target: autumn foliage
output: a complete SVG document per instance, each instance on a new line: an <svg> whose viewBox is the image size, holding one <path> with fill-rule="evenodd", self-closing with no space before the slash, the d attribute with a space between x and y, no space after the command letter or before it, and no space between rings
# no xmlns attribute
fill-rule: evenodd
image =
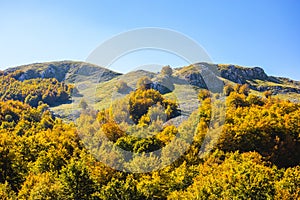
<svg viewBox="0 0 300 200"><path fill-rule="evenodd" d="M16 100L24 102L36 108L40 102L48 104L49 106L53 106L68 102L70 99L70 94L72 93L73 87L72 85L68 85L62 82L57 81L55 78L45 79L38 78L21 81L17 79L20 75L21 71L17 71L12 74L6 75L0 75L0 85L1 83L0 92L0 98L2 101L11 100Z"/></svg>
<svg viewBox="0 0 300 200"><path fill-rule="evenodd" d="M7 199L300 199L300 170L299 166L300 150L300 104L270 97L266 98L254 95L244 86L226 88L226 113L225 124L218 134L216 145L208 155L200 158L198 155L214 112L212 104L216 95L203 91L199 95L200 106L185 123L177 127L173 125L165 124L163 120L175 119L180 113L177 103L169 100L155 90L143 88L133 91L123 100L118 100L118 109L108 108L104 110L80 109L84 112L75 123L84 125L85 129L81 133L74 123L67 123L52 115L46 101L53 93L56 98L61 98L59 94L70 91L69 87L53 80L20 82L13 77L1 76L3 88L1 92L0 111L0 199ZM192 144L175 162L161 169L146 173L131 173L118 171L107 166L93 156L93 150L101 151L103 143L102 138L106 137L106 144L111 144L113 148L118 148L138 154L149 153L154 166L158 160L152 152L165 147L172 142L178 133L184 137L182 142L175 141L178 149L182 149L191 131L195 132ZM126 158L126 169L136 169L144 159L133 157ZM112 161L119 163L125 162L121 154L113 154L105 151L107 162ZM40 104L29 104L25 100L29 94L38 97L42 94ZM178 150L165 148L160 154L172 156ZM95 148L87 151L84 138L88 139L89 144ZM48 97L42 98L45 93Z"/></svg>

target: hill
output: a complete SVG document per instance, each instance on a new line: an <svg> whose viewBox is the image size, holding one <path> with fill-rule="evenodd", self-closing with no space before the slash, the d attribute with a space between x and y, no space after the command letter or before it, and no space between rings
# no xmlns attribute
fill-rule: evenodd
<svg viewBox="0 0 300 200"><path fill-rule="evenodd" d="M4 72L8 74L16 71L20 70L25 73L17 79L21 81L36 78L55 78L59 81L64 81L68 83L72 83L80 81L89 80L87 79L97 80L100 82L109 80L121 74L93 64L83 62L69 61L56 61L58 62L53 62L37 63L19 66L7 69Z"/></svg>
<svg viewBox="0 0 300 200"><path fill-rule="evenodd" d="M56 62L51 62L30 64L7 69L4 71L4 75L13 74L20 70L21 74L14 78L23 83L26 80L41 78L42 79L54 78L61 82L68 84L73 84L74 90L69 95L69 99L77 103L83 98L92 106L99 109L105 108L109 106L112 100L123 96L135 89L137 81L143 77L148 77L153 83L151 87L159 91L166 97L181 100L180 104L186 109L192 110L196 107L197 97L194 93L201 88L207 88L205 73L205 69L214 69L218 80L230 85L243 84L247 84L250 89L251 93L261 96L267 91L274 96L295 102L299 102L300 92L300 82L286 78L269 76L265 73L263 69L258 67L249 68L235 65L223 64L195 63L197 64L173 69L172 75L167 77L162 76L160 73L155 73L143 70L138 70L125 74L121 74L93 64L83 62L67 61L60 61ZM50 109L59 116L66 117L73 111L73 105L66 101L62 101L58 103L50 103L50 106L56 105ZM118 93L116 87L120 81L126 83L128 87L126 92ZM189 91L190 95L182 95L185 91ZM196 90L191 92L191 86Z"/></svg>
<svg viewBox="0 0 300 200"><path fill-rule="evenodd" d="M217 68L219 72L217 72L222 80L240 84L248 84L251 89L262 92L265 91L270 90L275 94L296 93L300 93L300 82L288 78L280 77L268 76L261 67L244 67L236 65L222 64L196 63L196 64L175 69L174 71L175 77L183 78L191 84L201 88L205 88L205 84L200 71L195 70L195 67L204 67ZM85 62L73 61L58 61L56 62L50 62L29 64L6 69L4 73L8 74L20 70L25 73L17 79L21 81L37 78L56 78L59 82L63 81L67 83L82 82L88 80L92 80L98 83L108 81L122 74L109 70L109 69ZM127 75L129 79L134 80L135 72L132 72ZM140 77L141 72L138 72L144 70L138 70L136 75ZM150 72L148 73L144 72L146 76L150 74ZM152 73L151 78L155 77Z"/></svg>
<svg viewBox="0 0 300 200"><path fill-rule="evenodd" d="M123 75L102 68L84 63L78 64L64 63L67 67L60 69L48 64L37 64L9 69L0 74L1 85L0 94L0 199L134 199L138 200L163 199L300 199L300 108L298 88L299 83L288 79L268 76L261 68L245 68L237 66L200 63L175 69L165 66L158 74L140 69ZM52 75L47 72L50 68L57 71ZM269 87L265 95L260 87ZM68 117L72 117L72 123L65 122ZM283 97L291 99L286 101Z"/></svg>

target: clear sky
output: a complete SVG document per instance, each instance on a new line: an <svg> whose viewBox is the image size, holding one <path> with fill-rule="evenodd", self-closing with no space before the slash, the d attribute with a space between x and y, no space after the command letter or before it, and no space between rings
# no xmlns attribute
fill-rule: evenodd
<svg viewBox="0 0 300 200"><path fill-rule="evenodd" d="M261 66L269 75L286 76L300 81L300 1L296 0L197 0L192 1L186 0L153 0L149 1L143 0L132 1L120 0L90 1L60 0L26 1L0 0L0 65L2 69L7 67L36 62L63 60L85 60L90 53L102 42L121 32L143 27L158 27L172 29L191 37L204 47L215 63L230 63L245 66ZM180 61L175 60L165 64L180 65ZM124 65L131 64L128 58L124 60Z"/></svg>

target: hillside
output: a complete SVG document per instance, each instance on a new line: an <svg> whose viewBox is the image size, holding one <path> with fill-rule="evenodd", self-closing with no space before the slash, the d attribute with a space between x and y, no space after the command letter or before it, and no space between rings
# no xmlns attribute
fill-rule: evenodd
<svg viewBox="0 0 300 200"><path fill-rule="evenodd" d="M258 67L253 67L253 68L237 66L238 65L220 64L197 63L193 65L195 66L204 68L205 67L215 68L219 71L215 73L221 76L219 77L227 83L232 82L238 84L248 84L250 88L257 91L262 92L269 90L273 92L274 95L278 94L295 93L300 94L300 82L292 80L287 78L270 76L267 75L262 68ZM188 66L186 67L178 68L175 73L179 74L186 74L186 77L194 75L195 80L202 80L202 78L195 76L198 73L193 72L194 66ZM196 86L203 87L204 83L200 83Z"/></svg>
<svg viewBox="0 0 300 200"><path fill-rule="evenodd" d="M142 70L121 74L87 63L63 61L22 66L6 70L0 74L1 87L0 94L0 199L101 199L108 200L131 199L135 200L188 199L300 199L300 123L299 82L283 78L269 76L260 68L246 68L238 66L200 63L175 69L165 65L159 73Z"/></svg>
<svg viewBox="0 0 300 200"><path fill-rule="evenodd" d="M66 83L83 82L88 80L92 80L98 83L108 81L123 74L121 74L93 64L83 62L71 61L59 61L55 62L35 63L34 64L24 65L6 69L4 73L8 74L18 70L25 72L17 79L21 81L36 78L55 78L59 81L65 81ZM251 89L261 92L271 90L275 94L300 93L300 82L282 77L268 76L262 68L256 67L252 68L226 64L219 64L197 63L193 65L199 67L204 67L217 68L220 78L226 82L231 82L239 84L248 84ZM200 71L195 70L193 66L185 66L174 70L175 77L183 78L191 84L201 88L205 88L205 84ZM126 79L134 80L135 72L131 72ZM140 77L140 72L136 72L137 77ZM151 78L155 77L151 74Z"/></svg>
<svg viewBox="0 0 300 200"><path fill-rule="evenodd" d="M26 65L19 66L7 69L3 72L7 73L11 73L17 70L21 70L25 73L17 79L21 81L36 78L55 78L59 81L64 81L68 83L79 82L84 81L89 79L96 80L100 82L109 80L120 74L99 66L92 64L83 62L71 61L56 61L58 62L53 62L37 63Z"/></svg>
<svg viewBox="0 0 300 200"><path fill-rule="evenodd" d="M11 68L4 70L4 76L18 72L18 76L13 76L20 82L19 85L26 80L41 78L42 79L55 78L59 81L68 84L74 84L74 90L69 93L69 99L78 104L83 97L90 106L100 109L108 107L113 99L120 98L135 89L137 81L143 77L147 77L154 83L153 88L161 92L164 96L178 100L182 107L190 112L196 107L197 97L194 92L202 88L208 88L203 76L205 68L214 69L218 79L226 84L232 85L241 84L247 84L250 89L251 93L262 96L264 92L268 91L272 95L282 99L286 99L295 102L299 102L300 92L300 82L286 78L269 76L265 73L263 69L258 67L251 68L234 65L200 63L173 69L172 75L166 78L157 73L150 72L143 70L134 71L126 74L117 73L105 68L96 65L83 62L66 61L38 63ZM66 100L55 103L50 103L50 106L56 105L50 109L58 115L67 119L75 107ZM120 81L125 82L128 86L127 91L120 93L116 91L116 86ZM191 95L181 95L188 92ZM21 98L26 99L26 95ZM7 92L2 94L8 95Z"/></svg>

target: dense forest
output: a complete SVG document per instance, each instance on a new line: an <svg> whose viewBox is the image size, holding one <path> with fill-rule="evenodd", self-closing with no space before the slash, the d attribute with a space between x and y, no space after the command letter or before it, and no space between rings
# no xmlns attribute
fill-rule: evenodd
<svg viewBox="0 0 300 200"><path fill-rule="evenodd" d="M48 104L49 106L53 106L68 102L70 99L70 94L72 93L73 85L68 85L53 78L46 79L38 78L21 81L17 80L25 73L22 70L18 70L12 73L6 74L0 71L0 81L1 85L0 90L0 98L2 101L9 100L16 100L24 102L34 107L38 106L39 102Z"/></svg>
<svg viewBox="0 0 300 200"><path fill-rule="evenodd" d="M226 85L223 92L226 97L226 112L224 124L210 153L202 157L198 156L209 128L209 123L213 116L213 102L219 102L218 94L212 94L203 89L199 91L199 108L191 114L190 118L179 126L162 123L181 115L177 102L167 99L157 91L140 84L138 89L131 92L123 98L117 100L107 109L96 111L84 102L80 103L81 115L76 122L67 123L51 114L49 107L55 102L67 102L72 87L59 82L54 79L18 81L14 78L20 74L1 75L0 130L0 199L201 199L300 199L300 104L278 99L267 93L263 97L252 94L246 85ZM193 139L187 150L172 163L156 170L143 173L130 173L129 171L145 171L154 166L141 166L143 159L152 160L152 165L158 165L155 150L162 149L162 162L168 163L171 156L187 146L191 127L195 127ZM125 159L121 152L117 153L106 152L105 145L130 151L134 155ZM121 171L112 168L104 163L120 164ZM162 148L175 141L177 149ZM180 133L182 137L177 142L176 135ZM106 162L102 162L104 155ZM101 154L102 158L95 156ZM108 140L104 141L104 135Z"/></svg>

